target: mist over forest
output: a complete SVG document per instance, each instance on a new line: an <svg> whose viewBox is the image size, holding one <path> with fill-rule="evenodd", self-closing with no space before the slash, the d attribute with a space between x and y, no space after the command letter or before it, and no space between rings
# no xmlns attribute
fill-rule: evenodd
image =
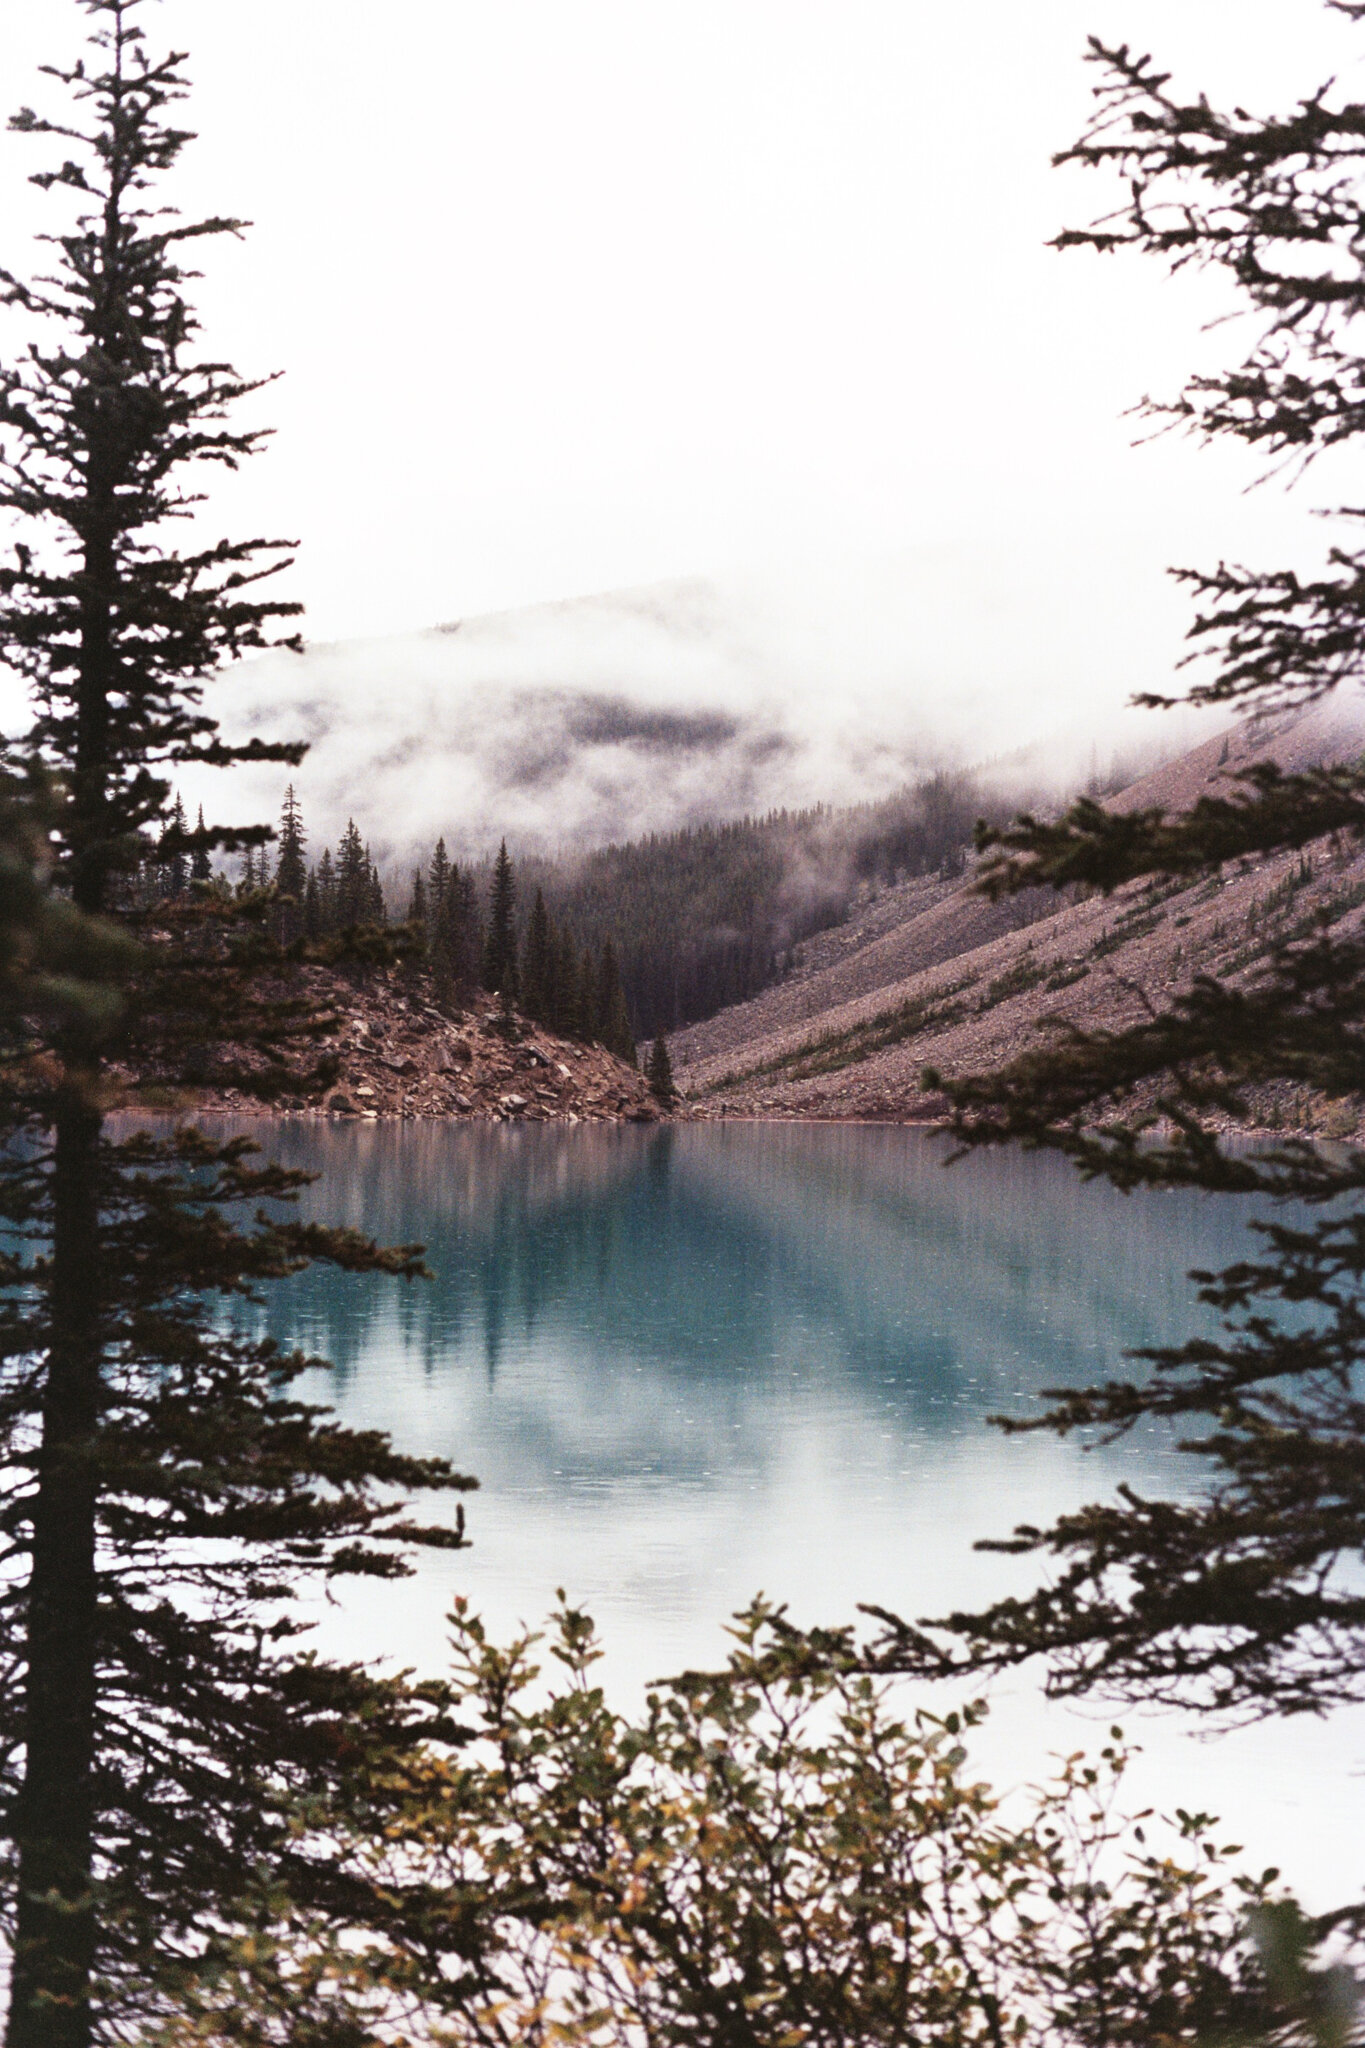
<svg viewBox="0 0 1365 2048"><path fill-rule="evenodd" d="M803 940L842 922L861 896L910 877L960 872L977 818L1053 802L1079 789L1114 789L1204 734L1208 719L1131 710L1132 692L1166 678L1159 617L1099 657L1082 601L1041 626L1026 570L983 547L970 557L947 549L784 576L691 580L541 605L384 639L272 653L233 672L233 726L272 741L303 738L310 749L295 777L311 859L357 831L394 919L410 913L415 872L430 876L438 842L467 878L471 919L487 919L493 854L504 841L515 860L522 941L538 889L558 930L580 950L614 947L636 1035L673 1030L757 993L790 971ZM236 779L247 816L279 814L279 779L248 770ZM209 814L220 793L205 775L202 794Z"/></svg>
<svg viewBox="0 0 1365 2048"><path fill-rule="evenodd" d="M1135 690L1166 684L1177 642L1157 617L1121 640L1099 641L1080 600L1040 628L1024 565L942 551L788 577L688 581L537 606L382 640L311 646L302 657L276 652L235 669L228 697L233 730L310 743L296 784L314 829L334 840L354 817L384 873L400 873L443 835L453 856L481 859L504 837L523 852L557 855L787 809L879 802L934 773L968 773L1006 801L1132 774L1202 737L1207 725L1189 712L1157 715L1127 708ZM232 799L245 816L269 815L279 806L278 778L244 771ZM209 776L184 793L211 811L223 795Z"/></svg>

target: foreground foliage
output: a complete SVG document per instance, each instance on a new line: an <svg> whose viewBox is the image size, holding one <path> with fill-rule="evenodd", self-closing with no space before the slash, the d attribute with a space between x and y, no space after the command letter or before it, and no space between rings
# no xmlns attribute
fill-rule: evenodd
<svg viewBox="0 0 1365 2048"><path fill-rule="evenodd" d="M310 1816L373 1890L382 1937L342 1939L291 1910L283 1886L260 1896L257 1934L221 1956L221 1976L171 2038L236 2043L438 2040L481 2048L711 2044L751 2048L870 2048L873 2043L999 2044L1026 2039L1096 2048L1104 2044L1350 2036L1354 2007L1350 1974L1310 1963L1311 1934L1265 1876L1238 1876L1207 1815L1182 1814L1172 1826L1117 1817L1128 1756L1117 1733L1096 1764L1073 1755L1044 1787L1002 1806L971 1771L966 1743L980 1712L904 1715L885 1686L854 1670L781 1668L781 1621L759 1604L738 1619L728 1669L659 1686L635 1720L610 1710L591 1674L600 1650L586 1616L562 1609L549 1645L560 1676L550 1691L539 1685L537 1637L496 1645L463 1606L455 1611L452 1711L467 1727L463 1744L372 1776L363 1809Z"/></svg>

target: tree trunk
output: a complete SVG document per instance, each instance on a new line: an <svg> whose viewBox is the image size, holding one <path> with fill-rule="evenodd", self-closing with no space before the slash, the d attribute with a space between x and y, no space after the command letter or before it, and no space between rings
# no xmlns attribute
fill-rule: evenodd
<svg viewBox="0 0 1365 2048"><path fill-rule="evenodd" d="M17 1923L7 2048L85 2048L91 2037L90 1982L95 1946L92 1855L96 1631L96 1441L100 1406L99 1215L98 1182L100 1119L97 1111L78 1102L59 1113L55 1128L52 1324L34 1524L27 1635L26 1769L15 1822L19 1856Z"/></svg>

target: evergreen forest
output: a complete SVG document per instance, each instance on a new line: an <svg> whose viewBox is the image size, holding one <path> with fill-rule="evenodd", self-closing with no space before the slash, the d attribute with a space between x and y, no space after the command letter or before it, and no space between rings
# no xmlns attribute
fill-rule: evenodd
<svg viewBox="0 0 1365 2048"><path fill-rule="evenodd" d="M727 823L699 825L593 851L574 860L526 860L527 879L541 887L552 913L594 946L613 938L635 1036L640 1041L682 1028L761 991L788 970L801 941L841 923L860 895L911 877L962 872L977 820L985 813L1002 821L1007 812L968 776L935 772L883 802L840 809L823 806Z"/></svg>
<svg viewBox="0 0 1365 2048"><path fill-rule="evenodd" d="M636 1046L754 995L789 971L802 940L841 923L859 897L911 877L962 873L978 819L1008 815L967 776L934 773L882 802L841 809L827 806L683 829L555 860L538 853L512 857L504 841L497 855L458 862L447 854L445 837L408 875L384 882L353 819L337 844L310 855L308 829L292 784L286 793L275 848L250 848L215 880L221 891L274 891L273 926L281 940L326 940L365 926L410 926L443 994L457 1000L478 988L506 992L531 1018L566 1036L594 1040L630 1059ZM155 845L145 849L138 887L146 904L177 896L193 881L190 859ZM164 844L183 846L188 821L175 798ZM452 844L469 836L455 820Z"/></svg>

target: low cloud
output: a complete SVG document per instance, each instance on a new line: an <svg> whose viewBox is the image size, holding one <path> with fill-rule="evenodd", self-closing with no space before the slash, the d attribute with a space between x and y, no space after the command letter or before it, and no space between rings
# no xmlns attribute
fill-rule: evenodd
<svg viewBox="0 0 1365 2048"><path fill-rule="evenodd" d="M240 666L218 697L229 734L307 739L311 751L296 777L313 841L332 840L353 815L381 861L398 865L443 834L453 850L481 854L504 835L518 847L563 850L777 808L874 800L937 768L971 768L1007 788L1061 788L1109 771L1116 754L1134 762L1190 744L1210 728L1186 712L1160 718L1124 709L1134 689L1168 686L1178 646L1178 612L1166 596L1128 630L1098 630L1105 585L1093 565L1077 564L1076 603L1037 614L1038 583L1025 556L941 550L875 563L816 566L742 579L693 581L538 606L382 640L314 646L303 657L275 654ZM274 815L285 776L255 769L185 793L217 816Z"/></svg>

